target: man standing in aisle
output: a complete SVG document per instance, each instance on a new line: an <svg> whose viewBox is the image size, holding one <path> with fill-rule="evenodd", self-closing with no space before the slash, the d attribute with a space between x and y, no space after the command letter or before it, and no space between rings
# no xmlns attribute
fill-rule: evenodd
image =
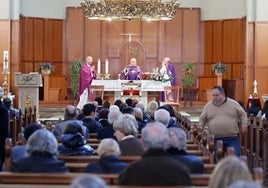
<svg viewBox="0 0 268 188"><path fill-rule="evenodd" d="M239 123L241 126L242 133L247 132L247 115L245 111L238 102L232 99L225 96L224 89L220 86L214 86L212 89L212 101L209 101L205 106L199 118L199 126L203 127L208 126L210 134L214 135L214 145L216 146L218 140L223 140L223 148L225 153L228 147L233 147L237 156L241 155L240 154L240 147L238 135L239 131Z"/></svg>
<svg viewBox="0 0 268 188"><path fill-rule="evenodd" d="M78 93L79 99L78 108L81 109L83 108L83 105L87 103L90 98L91 100L91 94L88 89L88 86L91 85L92 80L96 78L96 74L95 67L96 66L92 65L93 61L93 59L91 56L87 56L85 63L82 66L80 70L80 74L79 87Z"/></svg>

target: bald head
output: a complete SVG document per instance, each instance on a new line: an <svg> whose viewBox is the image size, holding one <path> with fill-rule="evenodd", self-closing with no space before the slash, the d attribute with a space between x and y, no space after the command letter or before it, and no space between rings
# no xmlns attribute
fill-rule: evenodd
<svg viewBox="0 0 268 188"><path fill-rule="evenodd" d="M86 59L86 63L90 65L92 64L93 60L94 59L90 56L87 56Z"/></svg>
<svg viewBox="0 0 268 188"><path fill-rule="evenodd" d="M66 105L65 111L65 115L64 113L65 118L64 119L66 120L71 119L75 119L77 116L77 111L76 107L72 105L68 105L67 107Z"/></svg>

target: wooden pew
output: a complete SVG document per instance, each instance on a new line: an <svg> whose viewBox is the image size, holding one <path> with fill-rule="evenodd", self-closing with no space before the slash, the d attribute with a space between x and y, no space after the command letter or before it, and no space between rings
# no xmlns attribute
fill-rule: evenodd
<svg viewBox="0 0 268 188"><path fill-rule="evenodd" d="M33 184L54 185L69 185L74 178L82 174L83 173L20 173L4 172L0 172L0 184ZM194 174L196 175L191 175L193 182L195 186L207 186L210 176L210 174ZM118 183L118 174L95 174L97 175L103 179L108 185L117 185Z"/></svg>

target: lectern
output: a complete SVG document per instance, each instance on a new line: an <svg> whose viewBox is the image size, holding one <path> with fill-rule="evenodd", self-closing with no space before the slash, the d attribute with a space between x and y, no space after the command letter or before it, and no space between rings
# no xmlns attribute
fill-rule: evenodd
<svg viewBox="0 0 268 188"><path fill-rule="evenodd" d="M22 113L24 113L24 109L29 107L33 107L36 106L36 112L38 116L39 114L39 87L42 87L42 78L41 74L37 73L38 72L33 72L29 74L23 74L19 72L20 73L15 73L15 87L16 85L19 89L18 106L18 107L22 109Z"/></svg>

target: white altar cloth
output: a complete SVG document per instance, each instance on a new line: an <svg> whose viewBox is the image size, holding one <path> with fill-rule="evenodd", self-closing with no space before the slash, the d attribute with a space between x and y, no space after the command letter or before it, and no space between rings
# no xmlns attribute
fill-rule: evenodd
<svg viewBox="0 0 268 188"><path fill-rule="evenodd" d="M151 80L135 80L134 83L141 83L141 91L164 91L164 86L169 86L170 84L170 82L168 81L164 82ZM104 85L104 91L121 91L122 89L122 85L120 84L129 82L129 80L93 80L91 84L92 85Z"/></svg>
<svg viewBox="0 0 268 188"><path fill-rule="evenodd" d="M137 84L141 84L140 90L141 94L138 98L138 100L142 102L146 105L148 101L148 92L151 91L164 91L164 86L168 86L171 85L169 80L165 82L150 80L134 80L133 83ZM129 96L123 96L122 93L123 88L122 83L127 83L130 81L128 80L93 80L91 84L92 85L104 85L104 91L114 91L114 96L115 100L117 99L126 100L124 99L131 97ZM136 98L138 97L136 96L135 96Z"/></svg>

